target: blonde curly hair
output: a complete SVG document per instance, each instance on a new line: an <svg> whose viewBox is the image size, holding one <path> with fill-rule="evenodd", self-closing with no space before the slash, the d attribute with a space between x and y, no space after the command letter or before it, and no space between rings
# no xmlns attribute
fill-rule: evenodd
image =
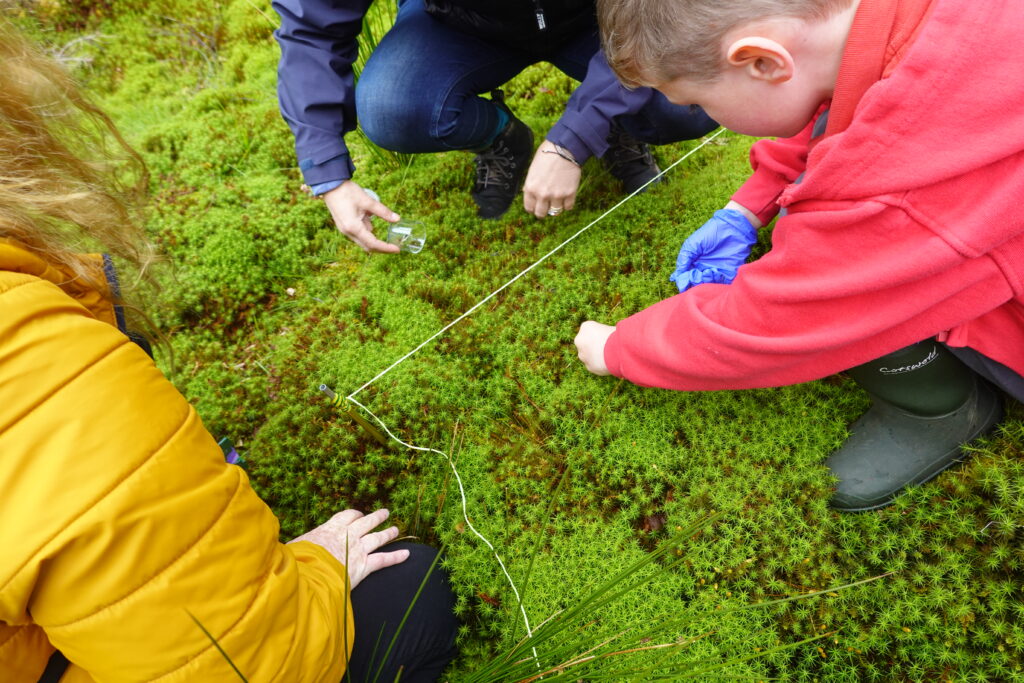
<svg viewBox="0 0 1024 683"><path fill-rule="evenodd" d="M94 259L82 253L99 249L111 253L136 271L134 277L124 278L130 286L139 284L156 254L138 221L142 197L148 180L143 160L125 141L109 117L90 101L69 73L26 38L9 21L0 20L0 146L0 237L12 239L113 301L115 296L103 282L98 282Z"/></svg>

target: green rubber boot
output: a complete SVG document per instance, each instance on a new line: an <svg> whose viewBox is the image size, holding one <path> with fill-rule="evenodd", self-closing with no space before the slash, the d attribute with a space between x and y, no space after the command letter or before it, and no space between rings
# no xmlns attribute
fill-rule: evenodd
<svg viewBox="0 0 1024 683"><path fill-rule="evenodd" d="M887 506L904 487L923 484L964 458L961 446L992 430L1003 417L1002 399L995 389L962 363L938 342L928 339L852 369L847 372L873 399L873 406L851 426L851 435L844 445L827 459L826 464L839 480L831 505L840 511L865 511Z"/></svg>

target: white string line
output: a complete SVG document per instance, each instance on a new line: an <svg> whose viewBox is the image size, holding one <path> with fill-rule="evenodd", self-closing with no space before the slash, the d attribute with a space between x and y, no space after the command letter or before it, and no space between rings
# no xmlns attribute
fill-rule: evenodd
<svg viewBox="0 0 1024 683"><path fill-rule="evenodd" d="M660 178L677 165L701 149L723 132L725 128L720 128L715 133L706 138L696 147L688 152L646 183L625 197L612 207L595 219L488 295L458 317L446 325L346 397L349 401L379 379L445 332L466 318L498 294L560 250L594 225L609 215Z"/></svg>
<svg viewBox="0 0 1024 683"><path fill-rule="evenodd" d="M357 401L354 397L449 329L467 317L484 304L580 235L623 205L680 163L701 149L722 133L726 129L720 128L649 181L625 197L612 207L557 246L455 319L449 323L346 397L346 400L357 406L374 419L394 441L412 450L435 453L445 458L455 476L459 489L463 518L469 528L491 551L497 561L515 596L524 621L528 638L533 635L529 620L519 592L503 561L490 541L475 528L468 517L467 499L461 477L449 455L434 448L416 446L400 439L386 426L384 422L365 406ZM536 648L532 648L535 661L537 658Z"/></svg>
<svg viewBox="0 0 1024 683"><path fill-rule="evenodd" d="M504 563L492 543L477 530L470 521L468 517L467 501L462 480L450 456L443 452L433 448L416 446L406 442L399 438L372 412L366 407L350 396L347 400L359 407L376 421L392 439L410 449L423 452L430 452L438 454L444 457L448 463L456 479L460 494L463 517L470 530L491 550L514 593L526 627L528 637L532 637L532 630L520 594ZM534 648L534 658L537 654Z"/></svg>

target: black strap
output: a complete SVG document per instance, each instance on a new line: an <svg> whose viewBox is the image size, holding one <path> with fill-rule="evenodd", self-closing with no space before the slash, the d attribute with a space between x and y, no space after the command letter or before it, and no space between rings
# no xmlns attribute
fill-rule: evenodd
<svg viewBox="0 0 1024 683"><path fill-rule="evenodd" d="M139 346L153 359L153 352L149 340L139 332L127 329L123 306L116 303L113 306L117 328ZM120 300L120 285L115 266L109 254L102 254L104 274L111 292L116 300Z"/></svg>
<svg viewBox="0 0 1024 683"><path fill-rule="evenodd" d="M60 651L55 651L50 657L46 667L37 683L58 683L69 666L70 662Z"/></svg>

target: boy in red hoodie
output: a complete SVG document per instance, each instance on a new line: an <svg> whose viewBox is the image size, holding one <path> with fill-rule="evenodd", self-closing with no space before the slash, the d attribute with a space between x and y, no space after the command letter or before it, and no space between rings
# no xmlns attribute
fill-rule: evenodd
<svg viewBox="0 0 1024 683"><path fill-rule="evenodd" d="M1024 278L1024 112L1024 14L1019 3L960 0L598 0L599 21L609 63L626 84L652 86L675 102L695 102L724 126L744 134L785 138L755 143L751 155L754 172L725 208L684 243L675 278L682 292L611 326L585 321L575 339L581 361L595 374L614 374L639 384L681 390L735 389L793 384L845 370L873 396L873 406L851 429L851 437L827 462L839 481L832 505L844 511L884 507L905 486L923 483L964 457L960 445L992 429L1003 416L1000 390L1024 400ZM767 255L742 267L758 228L781 211Z"/></svg>

